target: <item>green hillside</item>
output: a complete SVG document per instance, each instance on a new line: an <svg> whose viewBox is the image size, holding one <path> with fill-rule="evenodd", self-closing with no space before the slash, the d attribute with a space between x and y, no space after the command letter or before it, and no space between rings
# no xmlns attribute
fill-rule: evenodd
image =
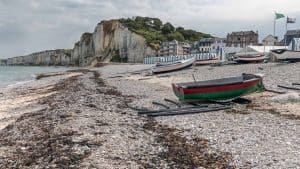
<svg viewBox="0 0 300 169"><path fill-rule="evenodd" d="M198 40L202 38L204 38L213 37L209 34L207 34L193 30L189 29L184 29L183 27L179 27L175 28L171 23L167 22L168 23L162 23L161 19L156 18L144 17L139 17L139 16L133 19L127 18L129 19L120 19L120 22L126 26L132 31L136 33L145 37L147 44L151 47L156 50L158 50L161 42L175 40L182 41L191 43Z"/></svg>

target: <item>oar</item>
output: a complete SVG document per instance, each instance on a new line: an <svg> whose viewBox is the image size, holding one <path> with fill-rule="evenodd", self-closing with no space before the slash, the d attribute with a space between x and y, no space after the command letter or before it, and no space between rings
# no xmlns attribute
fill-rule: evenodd
<svg viewBox="0 0 300 169"><path fill-rule="evenodd" d="M199 113L210 112L215 111L224 110L232 108L231 106L223 106L225 107L220 107L205 109L187 110L176 112L177 111L173 112L157 113L156 113L147 114L147 116L155 117L160 116L164 116L179 115L190 114Z"/></svg>
<svg viewBox="0 0 300 169"><path fill-rule="evenodd" d="M185 107L170 109L163 109L155 110L143 111L139 111L138 114L149 114L153 113L168 112L173 111L188 110L195 109L204 108L208 106L206 105L201 105L197 106L189 107ZM214 108L216 107L211 107ZM219 105L218 107L220 107Z"/></svg>

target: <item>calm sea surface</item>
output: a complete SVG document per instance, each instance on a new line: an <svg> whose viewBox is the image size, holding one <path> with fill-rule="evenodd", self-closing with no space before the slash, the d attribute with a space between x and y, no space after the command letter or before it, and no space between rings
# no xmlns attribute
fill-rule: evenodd
<svg viewBox="0 0 300 169"><path fill-rule="evenodd" d="M57 72L67 70L67 68L61 67L41 67L37 66L33 67L29 66L0 66L0 87L4 87L6 86L33 80L35 79L35 75L40 73Z"/></svg>

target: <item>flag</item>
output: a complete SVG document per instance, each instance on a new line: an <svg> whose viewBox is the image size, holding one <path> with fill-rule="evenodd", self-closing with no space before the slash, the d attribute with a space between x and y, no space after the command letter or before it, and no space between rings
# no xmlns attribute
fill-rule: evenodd
<svg viewBox="0 0 300 169"><path fill-rule="evenodd" d="M275 12L275 19L278 19L286 17L283 15L285 14L278 13Z"/></svg>
<svg viewBox="0 0 300 169"><path fill-rule="evenodd" d="M296 22L296 18L291 18L287 17L287 23L295 23Z"/></svg>

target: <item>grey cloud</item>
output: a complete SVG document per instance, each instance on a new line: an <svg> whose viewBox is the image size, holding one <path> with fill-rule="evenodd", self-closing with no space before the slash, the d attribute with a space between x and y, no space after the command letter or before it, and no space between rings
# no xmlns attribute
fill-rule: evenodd
<svg viewBox="0 0 300 169"><path fill-rule="evenodd" d="M273 32L273 21L272 19L274 10L279 10L286 14L300 19L299 1L289 0L267 0L263 1L259 0L246 1L238 0L148 0L48 0L0 0L0 57L10 57L29 53L45 49L66 48L72 48L75 41L79 40L81 34L88 31L92 32L96 24L102 20L124 17L131 17L137 15L155 17L161 18L164 22L168 21L172 23L176 26L182 26L222 37L226 36L228 32L247 29L258 30L261 37ZM278 35L282 35L285 29L283 21L278 21L277 28ZM299 23L288 26L291 28L299 28Z"/></svg>

